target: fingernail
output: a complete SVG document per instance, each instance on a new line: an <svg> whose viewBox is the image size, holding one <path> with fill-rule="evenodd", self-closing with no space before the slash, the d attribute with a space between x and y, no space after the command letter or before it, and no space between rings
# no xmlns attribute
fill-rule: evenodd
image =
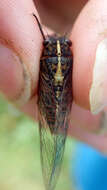
<svg viewBox="0 0 107 190"><path fill-rule="evenodd" d="M26 67L21 61L21 60L12 49L8 48L5 46L1 44L0 45L0 90L7 98L13 102L18 103L16 104L21 104L25 101L27 96L27 100L29 95L30 97L30 89L27 88L30 88L29 82L29 74L26 73L28 73Z"/></svg>
<svg viewBox="0 0 107 190"><path fill-rule="evenodd" d="M107 104L107 39L104 39L104 40L100 42L97 48L96 53L96 57L94 66L93 71L93 78L92 85L91 87L89 96L90 100L90 108L92 113L95 114L96 114L103 110L104 108Z"/></svg>
<svg viewBox="0 0 107 190"><path fill-rule="evenodd" d="M101 113L100 124L99 125L100 127L98 132L100 133L98 134L107 134L107 112L103 111Z"/></svg>

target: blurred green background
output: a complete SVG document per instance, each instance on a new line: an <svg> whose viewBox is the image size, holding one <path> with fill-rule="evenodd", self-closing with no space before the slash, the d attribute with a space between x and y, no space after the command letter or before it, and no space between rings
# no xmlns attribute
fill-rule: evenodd
<svg viewBox="0 0 107 190"><path fill-rule="evenodd" d="M5 100L4 100L2 96L0 94L0 190L29 190L27 189L33 190L37 189L38 190L44 190L40 161L40 156L39 135L38 124L33 122L32 120L20 112ZM64 157L61 173L60 177L57 184L56 189L57 190L61 189L62 190L69 189L71 190L71 182L69 176L69 161L72 149L73 149L73 142L71 142L71 139L67 139L66 147Z"/></svg>

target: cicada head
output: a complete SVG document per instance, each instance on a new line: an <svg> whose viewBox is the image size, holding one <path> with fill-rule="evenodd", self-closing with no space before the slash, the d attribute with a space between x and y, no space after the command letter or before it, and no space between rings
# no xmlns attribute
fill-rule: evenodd
<svg viewBox="0 0 107 190"><path fill-rule="evenodd" d="M70 48L72 44L72 42L64 36L62 37L60 37L56 35L51 35L53 36L47 36L43 43L44 49L43 54L41 55L46 56L50 56L52 57L57 56L57 42L59 41L61 48L61 55L63 56L67 56L65 57L73 55L72 54L71 50L70 49Z"/></svg>

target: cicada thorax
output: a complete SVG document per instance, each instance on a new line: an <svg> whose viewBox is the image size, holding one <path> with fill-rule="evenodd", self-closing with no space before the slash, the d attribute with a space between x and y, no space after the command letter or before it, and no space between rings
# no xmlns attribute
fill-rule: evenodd
<svg viewBox="0 0 107 190"><path fill-rule="evenodd" d="M73 62L72 53L70 47L72 42L64 37L59 37L55 35L52 36L48 36L44 41L43 46L43 50L40 62L40 70L39 91L39 105L40 111L43 116L45 121L46 121L47 125L50 129L51 133L60 133L64 133L64 128L65 116L70 113L69 112L71 107L72 101L72 60Z"/></svg>

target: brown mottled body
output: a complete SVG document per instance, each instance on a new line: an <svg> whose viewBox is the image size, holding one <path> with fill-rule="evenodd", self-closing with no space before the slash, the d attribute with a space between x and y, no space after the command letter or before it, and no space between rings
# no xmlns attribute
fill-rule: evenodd
<svg viewBox="0 0 107 190"><path fill-rule="evenodd" d="M70 46L71 46L71 41L66 38L65 36L61 37L54 35L45 37L42 30L41 26L38 20L35 15L41 32L44 40L43 45L44 46L42 54L40 61L40 70L38 94L39 95L38 102L40 120L39 124L40 132L40 138L41 158L42 168L45 186L47 190L54 190L60 171L63 156L69 121L69 114L71 110L72 102L72 74L73 58Z"/></svg>
<svg viewBox="0 0 107 190"><path fill-rule="evenodd" d="M64 128L63 126L64 124L65 114L69 112L71 108L72 98L72 55L70 47L71 43L71 42L64 37L50 36L44 42L44 48L42 54L42 56L40 62L40 70L39 91L39 105L40 111L48 125L52 133L58 133L59 130L62 125L62 132ZM58 124L59 126L55 125L56 120L58 116L62 118Z"/></svg>

